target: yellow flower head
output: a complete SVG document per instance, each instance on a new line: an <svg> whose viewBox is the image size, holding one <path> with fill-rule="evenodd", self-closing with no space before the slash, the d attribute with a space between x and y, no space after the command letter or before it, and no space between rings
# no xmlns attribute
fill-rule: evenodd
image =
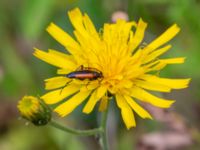
<svg viewBox="0 0 200 150"><path fill-rule="evenodd" d="M39 111L40 105L40 104L37 98L32 96L25 96L21 99L23 100L20 100L17 107L18 107L18 111L19 110L21 115L25 117L30 119L32 117Z"/></svg>
<svg viewBox="0 0 200 150"><path fill-rule="evenodd" d="M22 117L30 121L36 125L44 125L48 123L51 117L51 113L49 108L48 110L48 107L41 103L41 102L38 98L31 96L24 96L19 102L17 106L20 113Z"/></svg>
<svg viewBox="0 0 200 150"><path fill-rule="evenodd" d="M55 104L66 98L67 100L60 104L54 110L63 117L70 113L85 100L88 99L83 109L83 113L90 113L94 108L98 101L100 101L100 106L99 110L106 110L108 98L105 97L108 93L114 96L118 107L120 108L122 117L125 124L128 129L136 125L133 112L134 111L143 118L151 118L151 115L138 104L140 101L149 103L155 106L163 108L168 108L174 101L157 97L146 91L146 90L164 92L169 92L173 89L187 88L190 79L171 79L159 77L155 72L160 70L169 64L179 64L183 63L185 58L176 58L160 59L158 57L170 49L171 45L165 44L169 41L181 30L175 23L161 35L149 44L142 47L140 45L144 37L144 35L147 24L141 19L137 22L128 22L124 20L119 20L113 24L105 23L101 33L98 33L87 14L82 14L80 10L77 8L68 13L71 22L74 28L74 34L76 39L73 38L52 22L47 29L50 35L54 38L67 49L68 53L65 54L51 49L47 52L35 49L34 55L40 59L59 68L57 72L58 76L45 80L47 90L53 90L40 97L48 104ZM81 66L94 68L102 73L103 77L101 79L91 80L68 79L65 75L76 70Z"/></svg>

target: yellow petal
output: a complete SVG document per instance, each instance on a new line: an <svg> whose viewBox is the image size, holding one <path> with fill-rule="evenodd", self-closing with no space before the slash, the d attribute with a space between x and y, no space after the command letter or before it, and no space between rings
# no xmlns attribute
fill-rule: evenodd
<svg viewBox="0 0 200 150"><path fill-rule="evenodd" d="M73 82L81 85L82 85L81 89L79 90L84 91L93 90L97 88L98 86L99 88L99 82L97 81L89 81L87 80L83 81L79 80L77 80Z"/></svg>
<svg viewBox="0 0 200 150"><path fill-rule="evenodd" d="M103 96L101 99L99 107L99 111L102 112L106 110L107 109L108 101L109 100L108 96Z"/></svg>
<svg viewBox="0 0 200 150"><path fill-rule="evenodd" d="M95 27L90 19L86 13L84 16L83 16L81 12L78 8L76 8L71 11L68 12L69 17L72 24L76 30L75 29L74 33L76 37L76 38L80 44L82 49L82 54L87 56L87 58L94 58L97 56L92 56L92 57L89 55L94 55L93 51L95 51L98 49L99 49L100 44L100 40L99 35L96 30Z"/></svg>
<svg viewBox="0 0 200 150"><path fill-rule="evenodd" d="M131 92L131 96L137 98L137 99L151 104L155 106L163 108L167 108L171 106L175 101L173 100L168 100L157 97L151 94L140 88L136 87L135 87L133 88L132 88L130 92Z"/></svg>
<svg viewBox="0 0 200 150"><path fill-rule="evenodd" d="M132 39L130 39L129 47L129 51L132 51L133 52L137 46L141 43L144 37L145 30L147 26L147 22L146 24L142 19L140 19L137 26L136 31Z"/></svg>
<svg viewBox="0 0 200 150"><path fill-rule="evenodd" d="M56 55L53 53L49 52L45 52L35 48L34 56L35 56L44 61L52 65L62 68L73 70L76 66L73 62L68 59L64 59L64 58L58 55Z"/></svg>
<svg viewBox="0 0 200 150"><path fill-rule="evenodd" d="M84 107L83 112L88 114L89 113L94 109L94 107L96 104L101 98L102 97L104 96L107 90L108 89L103 86L100 86L99 88L94 91L88 101Z"/></svg>
<svg viewBox="0 0 200 150"><path fill-rule="evenodd" d="M90 98L83 109L83 112L88 114L89 113L94 109L94 107L96 104L101 98L102 97L104 96L107 90L108 89L103 86L101 86L93 92Z"/></svg>
<svg viewBox="0 0 200 150"><path fill-rule="evenodd" d="M82 20L83 22L83 17L81 12L79 8L74 8L74 9L68 12L68 16L69 16L71 22L75 28L78 26L82 26L83 25L82 22L83 24Z"/></svg>
<svg viewBox="0 0 200 150"><path fill-rule="evenodd" d="M107 87L102 85L103 86L100 86L97 90L97 95L95 95L99 98L101 98L104 94L105 96L106 90L107 92Z"/></svg>
<svg viewBox="0 0 200 150"><path fill-rule="evenodd" d="M105 22L103 29L103 40L110 44L111 40L111 25L106 23Z"/></svg>
<svg viewBox="0 0 200 150"><path fill-rule="evenodd" d="M66 48L71 54L75 54L79 52L80 47L78 43L68 34L65 32L59 27L53 23L51 23L47 28L47 32L56 40Z"/></svg>
<svg viewBox="0 0 200 150"><path fill-rule="evenodd" d="M81 34L80 32L76 31L74 31L74 34L79 42L81 46L82 50L82 57L84 58L79 58L78 62L79 61L81 60L79 59L85 59L90 58L91 61L98 62L98 58L97 60L98 55L96 54L96 50L97 51L99 46L94 39L93 36L86 36L86 32L85 34ZM92 43L90 42L93 41Z"/></svg>
<svg viewBox="0 0 200 150"><path fill-rule="evenodd" d="M79 8L76 8L68 12L68 15L71 22L75 29L81 33L83 35L87 36L88 34L85 29L84 25L83 24L83 16Z"/></svg>
<svg viewBox="0 0 200 150"><path fill-rule="evenodd" d="M147 63L153 60L167 51L171 48L171 45L168 45L164 47L154 51L151 53L146 57L145 58L145 59L143 63Z"/></svg>
<svg viewBox="0 0 200 150"><path fill-rule="evenodd" d="M118 106L121 110L121 114L124 122L128 130L129 129L132 127L135 127L136 125L135 118L132 110L129 105L128 105L126 101L121 95L117 94L116 97L116 101Z"/></svg>
<svg viewBox="0 0 200 150"><path fill-rule="evenodd" d="M50 78L45 80L45 89L48 90L54 89L62 87L68 82L72 79L69 79L63 76L59 76L57 77Z"/></svg>
<svg viewBox="0 0 200 150"><path fill-rule="evenodd" d="M146 57L146 52L145 54L143 49L138 49L131 57L130 59L132 64L135 65L136 64L140 64L141 63L142 59Z"/></svg>
<svg viewBox="0 0 200 150"><path fill-rule="evenodd" d="M114 27L115 27L115 29L112 33L113 38L116 38L114 39L119 40L115 43L119 45L119 46L125 44L127 45L127 41L128 41L130 37L130 33L131 29L135 24L136 23L132 21L130 22L126 22L125 20L119 19L118 18L117 22ZM124 38L120 38L121 35ZM119 41L120 43L117 42Z"/></svg>
<svg viewBox="0 0 200 150"><path fill-rule="evenodd" d="M170 92L171 91L171 87L170 89L168 86L166 86L159 84L146 81L140 80L136 80L135 82L136 86L149 90L155 91L166 92Z"/></svg>
<svg viewBox="0 0 200 150"><path fill-rule="evenodd" d="M154 61L144 65L143 67L146 69L150 68L148 69L150 69L155 66L159 64L161 62L158 60L156 60Z"/></svg>
<svg viewBox="0 0 200 150"><path fill-rule="evenodd" d="M150 52L161 46L171 40L180 30L180 28L176 25L178 24L175 24L173 25L169 28L162 34L152 42L150 44L149 43L145 49L146 50L149 52Z"/></svg>
<svg viewBox="0 0 200 150"><path fill-rule="evenodd" d="M145 72L156 71L158 71L162 69L169 64L180 64L184 63L185 59L185 57L180 57L178 58L163 59L161 59L157 60L151 63L148 63L150 64L143 66L147 69L146 70Z"/></svg>
<svg viewBox="0 0 200 150"><path fill-rule="evenodd" d="M124 79L123 81L122 79L120 83L121 85L122 86L125 88L131 88L133 86L133 82L130 80L129 80Z"/></svg>
<svg viewBox="0 0 200 150"><path fill-rule="evenodd" d="M66 86L63 90L61 89L60 89L49 92L41 97L41 99L42 99L46 102L44 103L50 104L54 104L73 94L79 91L80 87L81 86L73 85L70 85ZM62 92L60 91L62 90Z"/></svg>
<svg viewBox="0 0 200 150"><path fill-rule="evenodd" d="M188 87L188 85L190 81L190 79L176 79L162 78L152 75L146 74L140 77L140 78L144 80L149 82L150 83L155 83L170 87L171 88L176 89L180 89Z"/></svg>
<svg viewBox="0 0 200 150"><path fill-rule="evenodd" d="M161 63L158 61L156 61L155 65L151 66L153 67L148 67L152 65L153 64L147 64L149 65L145 66L146 69L145 70L146 74L148 72L154 71L158 71L164 68L167 64L163 63Z"/></svg>
<svg viewBox="0 0 200 150"><path fill-rule="evenodd" d="M162 59L158 60L162 63L167 64L180 64L184 63L185 59L185 57L180 57L178 58L172 58L166 59Z"/></svg>
<svg viewBox="0 0 200 150"><path fill-rule="evenodd" d="M99 40L99 34L98 34L94 25L91 20L87 14L85 14L83 18L83 22L86 29L88 33L90 33L91 36L94 36L92 37Z"/></svg>
<svg viewBox="0 0 200 150"><path fill-rule="evenodd" d="M47 51L53 55L57 55L57 56L69 61L74 62L72 63L76 64L76 62L73 56L74 55L69 55L58 51L56 50L50 49Z"/></svg>
<svg viewBox="0 0 200 150"><path fill-rule="evenodd" d="M91 91L86 91L84 92L80 92L73 96L73 97L69 99L65 102L57 107L56 108L54 111L58 113L59 115L63 117L69 114L70 113L79 105L90 95Z"/></svg>
<svg viewBox="0 0 200 150"><path fill-rule="evenodd" d="M138 115L143 118L147 118L152 119L151 115L144 109L134 101L131 97L127 96L125 96L125 98L127 102Z"/></svg>
<svg viewBox="0 0 200 150"><path fill-rule="evenodd" d="M96 94L96 90L95 90L90 97L88 101L84 107L83 110L84 113L88 114L92 111L94 107L98 100L99 102L99 99L97 99Z"/></svg>
<svg viewBox="0 0 200 150"><path fill-rule="evenodd" d="M72 72L72 70L66 69L58 69L57 72L57 74L64 75L68 74L68 73ZM73 71L75 70L77 69L73 69Z"/></svg>

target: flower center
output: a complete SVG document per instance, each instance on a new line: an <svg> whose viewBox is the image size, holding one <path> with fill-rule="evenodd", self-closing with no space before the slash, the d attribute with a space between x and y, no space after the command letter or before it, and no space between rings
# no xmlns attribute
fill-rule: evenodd
<svg viewBox="0 0 200 150"><path fill-rule="evenodd" d="M25 96L18 104L18 106L17 106L22 116L29 117L30 117L39 110L40 105L38 99L34 97L30 96Z"/></svg>

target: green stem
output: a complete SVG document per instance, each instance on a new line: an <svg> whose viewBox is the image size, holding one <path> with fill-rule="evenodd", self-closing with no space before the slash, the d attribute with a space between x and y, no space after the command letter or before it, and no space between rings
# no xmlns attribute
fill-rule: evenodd
<svg viewBox="0 0 200 150"><path fill-rule="evenodd" d="M109 103L108 102L107 108L105 112L102 112L101 123L99 128L92 129L88 130L79 130L67 127L60 124L54 121L53 120L49 122L50 125L65 132L70 133L76 135L83 136L100 135L100 139L101 143L100 141L103 150L109 150L108 146L106 130L107 121L108 113L108 107Z"/></svg>
<svg viewBox="0 0 200 150"><path fill-rule="evenodd" d="M83 136L89 136L93 135L100 134L103 132L102 128L97 128L89 130L78 130L63 126L64 125L61 125L54 121L51 121L49 124L54 127L61 130L66 132L69 133L76 135Z"/></svg>
<svg viewBox="0 0 200 150"><path fill-rule="evenodd" d="M108 111L108 105L106 111L102 113L101 123L101 127L102 131L100 135L101 135L101 140L100 138L101 142L101 145L103 150L107 150L110 148L108 148L107 133L106 127L107 123Z"/></svg>

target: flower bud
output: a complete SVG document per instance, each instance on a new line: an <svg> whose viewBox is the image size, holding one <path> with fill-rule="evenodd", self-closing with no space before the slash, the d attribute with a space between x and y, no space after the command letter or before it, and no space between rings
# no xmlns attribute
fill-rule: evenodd
<svg viewBox="0 0 200 150"><path fill-rule="evenodd" d="M46 125L51 119L51 111L49 107L46 104L36 97L30 96L24 96L18 103L17 107L22 117L28 120L34 124L35 125L39 126Z"/></svg>

